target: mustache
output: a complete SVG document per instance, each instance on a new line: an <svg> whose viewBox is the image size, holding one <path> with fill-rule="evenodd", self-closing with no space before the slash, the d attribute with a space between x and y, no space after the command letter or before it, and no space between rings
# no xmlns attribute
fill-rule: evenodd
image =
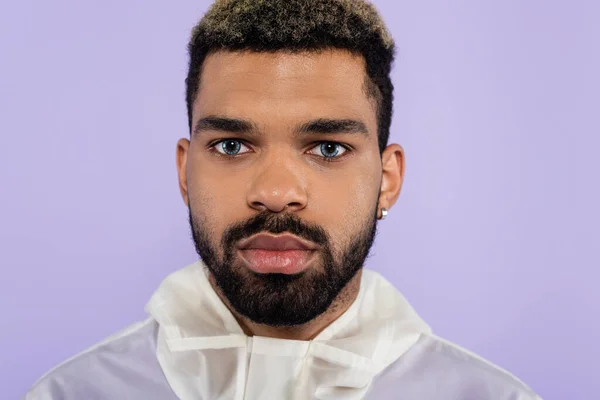
<svg viewBox="0 0 600 400"><path fill-rule="evenodd" d="M235 243L241 240L259 233L267 233L278 234L286 232L297 236L301 238L322 246L329 244L329 236L325 230L317 224L304 222L295 214L290 213L282 214L277 214L267 211L262 211L246 221L239 222L233 225L228 228L223 235L221 245L226 249L232 248Z"/></svg>

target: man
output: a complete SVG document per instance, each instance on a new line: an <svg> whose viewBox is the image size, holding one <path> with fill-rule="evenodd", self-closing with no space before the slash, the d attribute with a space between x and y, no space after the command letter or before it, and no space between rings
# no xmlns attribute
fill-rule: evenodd
<svg viewBox="0 0 600 400"><path fill-rule="evenodd" d="M190 138L178 141L177 158L180 191L187 207L195 245L201 261L172 274L161 284L146 306L150 317L67 361L42 378L27 395L28 399L284 399L526 400L539 399L529 388L508 373L435 336L397 291L377 273L362 268L374 239L378 218L383 220L399 196L404 174L404 151L398 144L387 145L392 112L392 84L389 77L395 45L373 5L361 0L218 0L195 28L189 45L190 63L186 82Z"/></svg>

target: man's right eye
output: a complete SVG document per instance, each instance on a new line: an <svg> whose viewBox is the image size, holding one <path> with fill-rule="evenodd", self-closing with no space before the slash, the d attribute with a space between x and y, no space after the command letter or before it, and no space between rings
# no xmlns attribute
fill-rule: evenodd
<svg viewBox="0 0 600 400"><path fill-rule="evenodd" d="M225 139L213 144L212 147L220 154L228 156L234 156L248 152L250 149L239 140L235 139Z"/></svg>

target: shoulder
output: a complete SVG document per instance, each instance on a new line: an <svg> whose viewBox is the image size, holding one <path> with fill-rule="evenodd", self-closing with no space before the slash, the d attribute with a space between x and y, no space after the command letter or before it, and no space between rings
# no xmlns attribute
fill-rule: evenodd
<svg viewBox="0 0 600 400"><path fill-rule="evenodd" d="M155 378L161 375L161 370L156 357L156 341L157 323L152 319L147 319L123 330L58 365L39 379L26 395L25 400L78 399L84 398L91 399L113 398L114 394L124 395L129 393L129 398L134 398L143 393L135 393L135 387L144 387L152 388L161 382Z"/></svg>
<svg viewBox="0 0 600 400"><path fill-rule="evenodd" d="M473 353L435 335L423 334L413 347L379 376L373 384L372 390L373 398L385 398L400 388L407 391L407 399L432 400L460 400L467 399L490 400L542 400L527 385L510 373Z"/></svg>

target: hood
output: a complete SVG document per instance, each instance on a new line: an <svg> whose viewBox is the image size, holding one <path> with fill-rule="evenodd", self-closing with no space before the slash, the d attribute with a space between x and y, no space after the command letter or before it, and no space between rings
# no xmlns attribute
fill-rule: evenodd
<svg viewBox="0 0 600 400"><path fill-rule="evenodd" d="M168 276L161 284L146 306L146 310L158 323L157 356L166 377L174 391L182 400L203 399L361 399L367 391L373 378L413 346L422 333L430 333L430 329L420 318L400 293L378 273L367 269L363 270L358 296L348 310L311 341L287 340L245 335L239 324L209 283L205 266L198 262Z"/></svg>

